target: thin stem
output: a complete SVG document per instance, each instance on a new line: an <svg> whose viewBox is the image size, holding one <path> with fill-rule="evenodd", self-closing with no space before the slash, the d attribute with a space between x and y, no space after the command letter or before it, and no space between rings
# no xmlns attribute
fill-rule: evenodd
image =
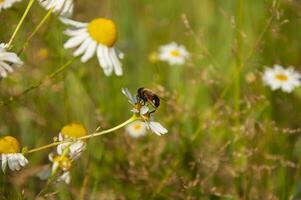
<svg viewBox="0 0 301 200"><path fill-rule="evenodd" d="M121 128L134 121L140 119L134 115L133 116L124 122L112 128L98 132L93 133L88 135L77 138L77 140L83 140L92 138L109 133L117 130ZM60 144L71 142L73 141L67 140L63 140L65 141L56 142L36 148L29 150L23 154L30 154L39 151L43 150L56 146Z"/></svg>
<svg viewBox="0 0 301 200"><path fill-rule="evenodd" d="M236 55L236 63L235 76L236 84L235 82L234 101L234 108L236 112L237 116L237 124L239 124L240 100L241 93L240 89L241 69L243 65L241 57L242 52L242 33L241 33L243 18L243 13L244 9L243 5L244 3L243 1L245 0L238 0L237 8L236 25L236 38L237 42Z"/></svg>
<svg viewBox="0 0 301 200"><path fill-rule="evenodd" d="M46 82L54 78L55 77L70 66L76 58L75 56L74 58L73 58L65 63L65 64L60 67L55 71L52 73L48 75L44 78L35 84L34 84L28 88L24 90L24 91L17 95L9 97L7 100L1 101L0 102L0 106L4 106L9 104L15 101L24 95L28 93L37 88L38 88Z"/></svg>
<svg viewBox="0 0 301 200"><path fill-rule="evenodd" d="M21 50L18 52L18 56L19 55L26 49L29 44L30 41L33 37L44 24L47 20L51 14L54 8L52 7L46 14L42 19L40 22L31 33L28 37L23 45Z"/></svg>
<svg viewBox="0 0 301 200"><path fill-rule="evenodd" d="M30 0L27 6L25 11L24 11L23 15L20 20L10 39L8 43L8 47L11 47L11 45L13 41L16 36L16 35L21 27L21 26L23 23L26 17L29 12L29 11L33 4L35 0Z"/></svg>

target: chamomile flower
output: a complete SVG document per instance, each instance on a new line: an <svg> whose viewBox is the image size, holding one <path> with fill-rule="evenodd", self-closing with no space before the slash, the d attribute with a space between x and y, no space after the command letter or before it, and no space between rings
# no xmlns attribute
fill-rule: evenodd
<svg viewBox="0 0 301 200"><path fill-rule="evenodd" d="M6 44L2 43L0 45L0 77L4 78L7 77L8 73L12 73L14 71L13 68L14 67L19 67L23 65L23 63L20 58L16 54L12 52L8 52L7 50L8 46Z"/></svg>
<svg viewBox="0 0 301 200"><path fill-rule="evenodd" d="M22 1L23 0L0 0L0 13L2 9L5 10L3 9L7 9L13 6L14 3Z"/></svg>
<svg viewBox="0 0 301 200"><path fill-rule="evenodd" d="M117 31L115 23L112 20L103 18L97 18L88 23L78 22L70 19L62 18L62 22L72 27L71 29L67 29L64 33L71 37L64 45L64 48L68 49L77 47L73 54L75 56L81 56L81 61L85 63L90 59L96 54L100 65L103 69L106 76L110 76L114 71L117 76L121 76L123 74L121 61L120 63L119 58L123 56L118 54L114 47L114 45L117 39Z"/></svg>
<svg viewBox="0 0 301 200"><path fill-rule="evenodd" d="M60 14L61 16L70 17L73 13L74 6L73 1L73 0L39 0L40 5L46 9L47 10L53 9L54 12Z"/></svg>
<svg viewBox="0 0 301 200"><path fill-rule="evenodd" d="M135 121L126 126L126 130L129 135L134 138L142 137L142 136L146 135L147 131L146 133L146 126L145 122L143 122L138 120L136 121Z"/></svg>
<svg viewBox="0 0 301 200"><path fill-rule="evenodd" d="M5 136L5 137L0 138L0 158L2 167L2 171L5 172L7 166L7 164L11 171L18 171L27 164L28 164L28 161L20 151L20 146L18 140L13 137L9 136Z"/></svg>
<svg viewBox="0 0 301 200"><path fill-rule="evenodd" d="M64 183L69 184L71 181L70 171L69 171L72 166L72 160L66 156L60 155L54 156L52 153L48 155L49 159L53 164L52 165L51 174L53 174L60 173L60 174L57 179L58 183L60 181L66 182Z"/></svg>
<svg viewBox="0 0 301 200"><path fill-rule="evenodd" d="M69 154L70 158L75 159L77 159L85 149L86 148L86 144L85 142L81 140L77 140L77 138L87 135L87 131L86 130L82 125L74 123L73 123L63 127L59 134L59 141L70 140L72 141L64 143L58 145L57 148L57 152L59 155L63 155L62 154L66 148L69 148Z"/></svg>
<svg viewBox="0 0 301 200"><path fill-rule="evenodd" d="M189 56L189 53L183 45L178 45L177 43L173 42L172 43L160 46L159 48L158 59L162 61L165 61L169 63L169 65L180 65L184 64L186 60Z"/></svg>
<svg viewBox="0 0 301 200"><path fill-rule="evenodd" d="M279 65L276 65L272 68L266 68L264 72L262 77L264 84L268 86L273 90L281 89L284 92L291 93L296 87L300 86L301 82L300 81L301 75L291 67L286 69Z"/></svg>
<svg viewBox="0 0 301 200"><path fill-rule="evenodd" d="M134 97L127 88L123 88L122 91L123 94L128 98L128 102L133 106L132 110L131 110L137 118L140 118L145 125L147 129L160 136L167 133L168 131L167 129L162 126L159 122L155 122L152 115L154 114L154 111L150 109L148 103L146 102L142 104L140 104L142 103L136 100L138 99Z"/></svg>

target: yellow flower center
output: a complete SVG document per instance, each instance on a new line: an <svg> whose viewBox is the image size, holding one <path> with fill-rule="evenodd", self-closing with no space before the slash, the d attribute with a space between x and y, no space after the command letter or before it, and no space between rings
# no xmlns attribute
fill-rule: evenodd
<svg viewBox="0 0 301 200"><path fill-rule="evenodd" d="M278 74L275 76L277 80L282 81L287 81L288 80L288 76L284 74Z"/></svg>
<svg viewBox="0 0 301 200"><path fill-rule="evenodd" d="M133 126L134 130L138 131L142 128L141 124L136 124Z"/></svg>
<svg viewBox="0 0 301 200"><path fill-rule="evenodd" d="M109 47L113 46L117 39L117 32L115 23L111 20L102 18L98 18L93 20L89 23L87 28L90 35L94 40L101 44L105 45Z"/></svg>
<svg viewBox="0 0 301 200"><path fill-rule="evenodd" d="M175 57L179 57L180 55L179 51L175 50L174 50L170 52L171 55Z"/></svg>
<svg viewBox="0 0 301 200"><path fill-rule="evenodd" d="M61 129L61 134L65 136L70 137L76 138L81 137L87 135L87 131L86 130L81 124L73 123L65 126L64 126L62 130Z"/></svg>
<svg viewBox="0 0 301 200"><path fill-rule="evenodd" d="M72 159L71 161L68 157L64 156L57 156L52 160L55 162L57 162L60 168L65 171L70 169L72 165Z"/></svg>
<svg viewBox="0 0 301 200"><path fill-rule="evenodd" d="M0 3L4 2L4 0L0 0Z"/></svg>
<svg viewBox="0 0 301 200"><path fill-rule="evenodd" d="M0 154L17 153L19 153L20 152L20 148L19 143L14 137L8 136L4 136L6 137L1 137L0 140Z"/></svg>

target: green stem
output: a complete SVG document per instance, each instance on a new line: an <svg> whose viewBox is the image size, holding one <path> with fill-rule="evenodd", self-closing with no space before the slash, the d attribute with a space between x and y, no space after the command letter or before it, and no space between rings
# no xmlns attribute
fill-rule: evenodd
<svg viewBox="0 0 301 200"><path fill-rule="evenodd" d="M18 52L18 56L19 55L26 49L29 44L30 41L33 37L44 24L47 20L51 14L53 10L53 8L51 8L42 19L40 22L31 33L28 37L23 45L21 50Z"/></svg>
<svg viewBox="0 0 301 200"><path fill-rule="evenodd" d="M240 108L240 99L241 93L240 89L241 85L240 86L241 78L241 69L243 64L242 61L241 57L242 45L242 36L241 29L242 31L243 13L243 1L245 0L237 0L237 6L236 25L236 38L237 42L236 55L236 61L235 76L236 84L235 82L234 101L234 108L236 112L237 116L238 115L236 119L237 125L239 125L240 117L239 118Z"/></svg>
<svg viewBox="0 0 301 200"><path fill-rule="evenodd" d="M129 124L130 123L139 119L140 118L134 115L133 116L124 122L112 128L98 132L93 133L88 135L77 138L77 140L83 140L92 138L106 134L117 130ZM66 143L68 142L72 142L69 140L63 140L65 141L56 142L36 148L29 150L23 154L28 154L43 150L56 146L60 144Z"/></svg>
<svg viewBox="0 0 301 200"><path fill-rule="evenodd" d="M23 23L26 17L29 12L29 11L33 4L35 0L30 0L27 6L25 11L24 11L23 15L20 20L10 39L8 43L8 47L10 48L13 41L17 33L21 27L21 26Z"/></svg>
<svg viewBox="0 0 301 200"><path fill-rule="evenodd" d="M38 88L43 84L49 80L53 79L55 77L70 66L76 58L77 57L73 57L72 59L68 61L63 65L57 69L57 70L52 73L48 75L44 78L35 84L34 84L28 88L24 90L24 91L17 95L9 97L7 100L1 101L0 102L0 106L4 106L9 104L15 101L24 95L28 93L37 88Z"/></svg>

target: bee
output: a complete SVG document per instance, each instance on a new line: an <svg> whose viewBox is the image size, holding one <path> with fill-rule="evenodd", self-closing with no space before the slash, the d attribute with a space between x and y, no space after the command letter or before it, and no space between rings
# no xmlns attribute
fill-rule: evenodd
<svg viewBox="0 0 301 200"><path fill-rule="evenodd" d="M144 106L145 103L149 103L154 109L157 109L159 107L160 103L160 99L152 90L145 88L142 87L137 90L137 98L138 102L142 102Z"/></svg>

